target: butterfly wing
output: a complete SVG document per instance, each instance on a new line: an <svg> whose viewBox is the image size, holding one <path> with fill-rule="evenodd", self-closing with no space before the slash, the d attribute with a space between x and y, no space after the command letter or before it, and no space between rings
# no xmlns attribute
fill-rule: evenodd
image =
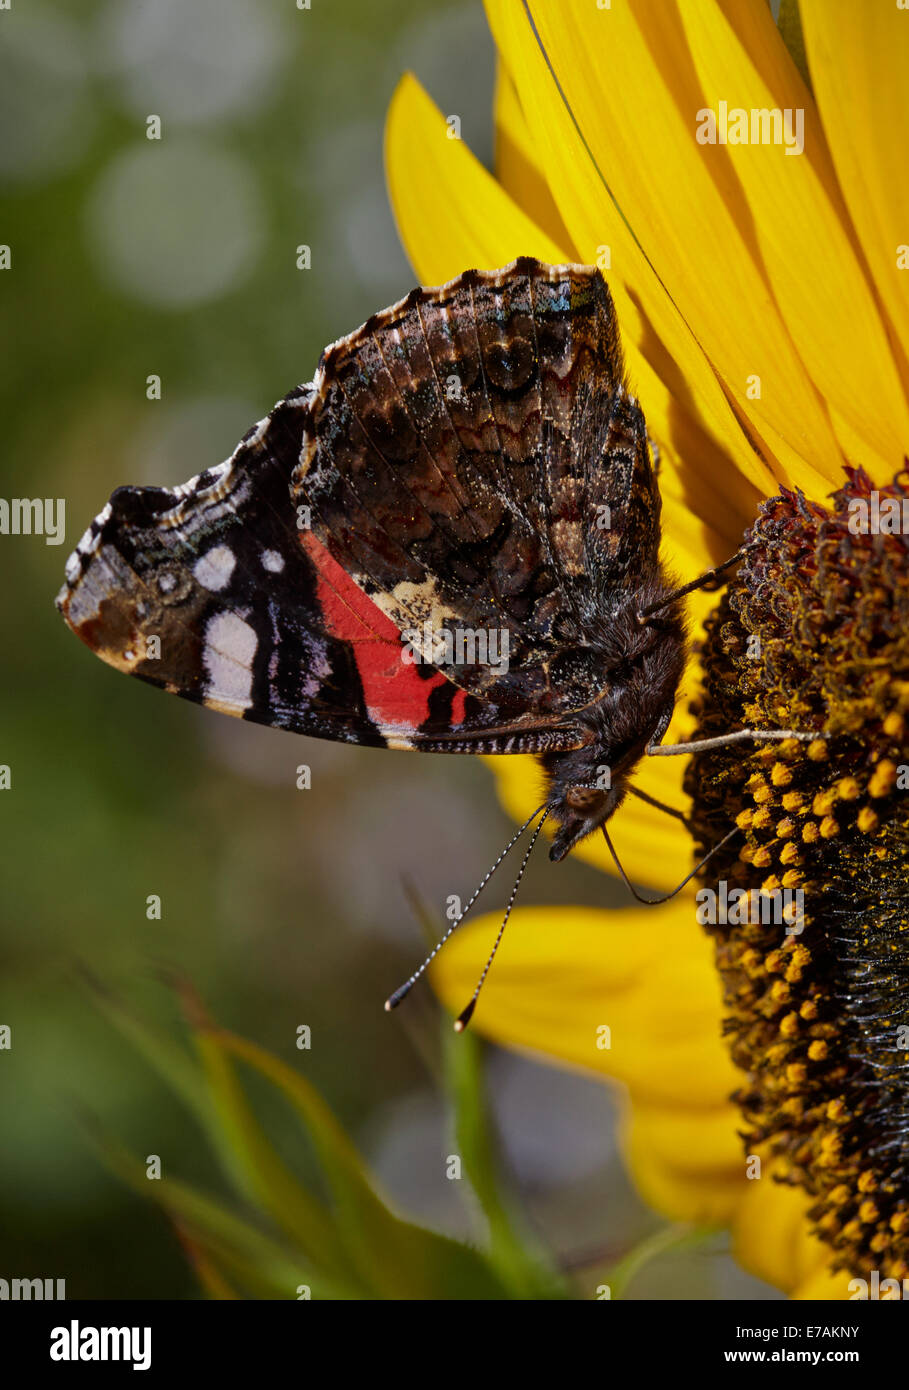
<svg viewBox="0 0 909 1390"><path fill-rule="evenodd" d="M247 434L229 461L176 489L120 488L71 556L58 606L77 635L111 665L222 712L320 737L366 744L457 752L536 752L577 746L582 739L570 716L603 691L603 669L584 639L625 570L642 561L639 505L652 518L655 491L641 414L624 392L612 304L599 273L585 267L547 267L526 259L496 273L469 272L439 290L419 290L325 352L314 384L297 388ZM603 506L613 515L610 529L595 525Z"/></svg>

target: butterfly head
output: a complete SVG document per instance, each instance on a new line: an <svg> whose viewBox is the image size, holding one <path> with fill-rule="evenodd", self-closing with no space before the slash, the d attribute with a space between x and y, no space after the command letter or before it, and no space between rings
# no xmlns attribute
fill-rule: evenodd
<svg viewBox="0 0 909 1390"><path fill-rule="evenodd" d="M596 830L612 816L624 798L627 788L624 778L606 790L594 785L570 785L562 791L553 806L552 815L561 823L550 848L550 859L554 862L560 862L577 843Z"/></svg>

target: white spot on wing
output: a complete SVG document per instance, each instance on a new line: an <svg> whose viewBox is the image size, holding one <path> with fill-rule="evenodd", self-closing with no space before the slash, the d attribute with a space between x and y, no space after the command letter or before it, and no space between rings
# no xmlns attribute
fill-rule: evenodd
<svg viewBox="0 0 909 1390"><path fill-rule="evenodd" d="M207 624L203 660L209 677L206 694L215 701L242 710L250 707L253 678L252 665L258 642L254 628L236 613L228 611L214 615Z"/></svg>
<svg viewBox="0 0 909 1390"><path fill-rule="evenodd" d="M284 559L278 551L267 549L261 553L261 562L264 568L270 572L275 573L281 573L285 567L285 563Z"/></svg>
<svg viewBox="0 0 909 1390"><path fill-rule="evenodd" d="M208 590L218 592L228 584L236 563L236 558L231 550L225 546L216 546L199 559L193 569L194 576L198 583Z"/></svg>

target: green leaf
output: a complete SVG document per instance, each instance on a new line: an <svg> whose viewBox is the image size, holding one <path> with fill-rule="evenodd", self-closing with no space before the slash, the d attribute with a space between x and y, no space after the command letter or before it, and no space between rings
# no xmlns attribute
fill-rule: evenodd
<svg viewBox="0 0 909 1390"><path fill-rule="evenodd" d="M295 1298L298 1285L309 1284L315 1296L325 1298L349 1298L357 1296L358 1291L328 1277L219 1203L188 1184L174 1178L148 1179L144 1165L96 1126L90 1126L96 1149L108 1168L141 1196L154 1200L178 1226L188 1231L190 1235L220 1267L226 1266L255 1280L261 1290L260 1297Z"/></svg>
<svg viewBox="0 0 909 1390"><path fill-rule="evenodd" d="M354 1271L342 1257L334 1223L322 1204L312 1197L290 1171L274 1149L252 1111L216 1033L200 1030L195 1036L225 1146L232 1156L238 1182L245 1195L264 1211L297 1249L324 1271L334 1276L354 1280Z"/></svg>
<svg viewBox="0 0 909 1390"><path fill-rule="evenodd" d="M307 1080L281 1060L255 1044L219 1029L211 1040L254 1069L281 1091L298 1115L317 1150L332 1193L338 1233L360 1278L378 1297L423 1299L500 1299L515 1295L481 1253L441 1235L403 1221L379 1197L355 1148L322 1099Z"/></svg>
<svg viewBox="0 0 909 1390"><path fill-rule="evenodd" d="M482 1042L467 1031L456 1034L446 1020L443 1043L449 1087L454 1102L456 1143L467 1174L489 1225L492 1262L518 1297L529 1299L548 1299L568 1297L567 1287L557 1273L548 1266L541 1249L536 1249L528 1232L520 1230L520 1221L500 1193L482 1070Z"/></svg>
<svg viewBox="0 0 909 1390"><path fill-rule="evenodd" d="M696 1248L716 1234L715 1229L682 1224L670 1224L660 1228L642 1241L612 1267L605 1281L609 1286L613 1300L622 1298L634 1277L644 1269L653 1259L670 1251L678 1252Z"/></svg>

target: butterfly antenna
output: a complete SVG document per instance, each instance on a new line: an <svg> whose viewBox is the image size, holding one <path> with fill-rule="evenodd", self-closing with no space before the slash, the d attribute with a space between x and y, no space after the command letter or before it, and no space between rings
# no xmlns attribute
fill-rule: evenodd
<svg viewBox="0 0 909 1390"><path fill-rule="evenodd" d="M550 812L548 805L540 821L534 830L515 881L500 928L485 966L481 974L471 999L454 1023L454 1030L460 1033L466 1028L474 1011L478 997L489 971L503 936L521 881L540 832Z"/></svg>
<svg viewBox="0 0 909 1390"><path fill-rule="evenodd" d="M544 802L529 816L512 837L477 887L467 903L414 974L391 994L385 1002L385 1010L390 1012L400 1004L423 974L446 942L461 923L506 856L523 835L539 813L544 810L548 813L548 808Z"/></svg>
<svg viewBox="0 0 909 1390"><path fill-rule="evenodd" d="M630 881L618 857L604 823L601 828L612 858L625 885L636 900L647 905L656 905L666 902L675 896L733 836L739 833L740 827L734 826L725 837L709 850L682 881L669 893L653 899L646 898L639 894Z"/></svg>

